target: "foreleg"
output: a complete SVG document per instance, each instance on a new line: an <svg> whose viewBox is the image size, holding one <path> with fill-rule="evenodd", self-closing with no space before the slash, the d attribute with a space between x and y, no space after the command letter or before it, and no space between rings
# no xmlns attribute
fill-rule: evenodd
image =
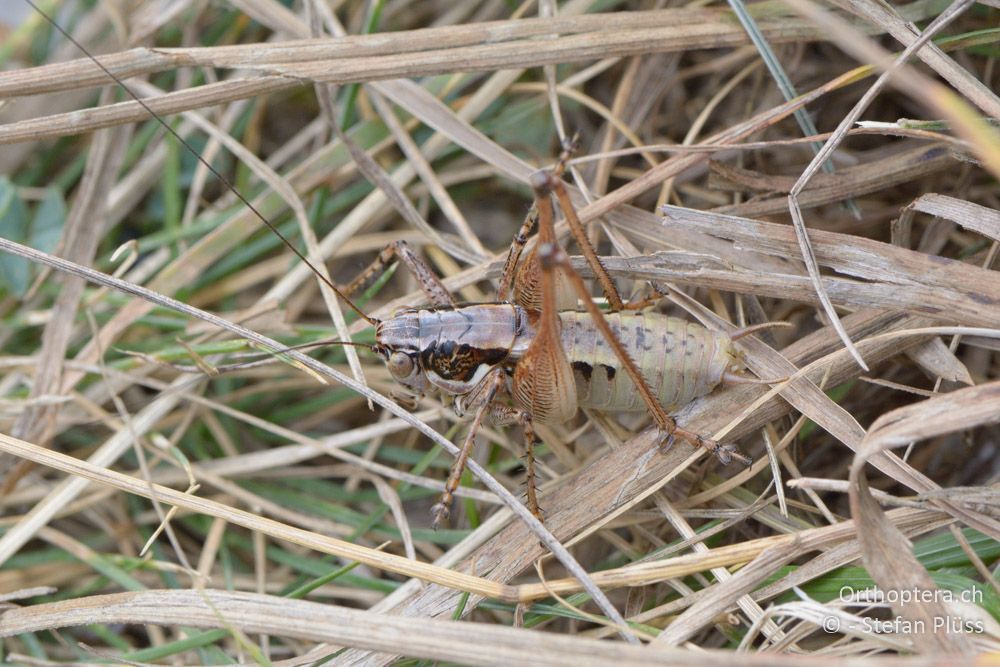
<svg viewBox="0 0 1000 667"><path fill-rule="evenodd" d="M480 384L481 390L476 390L477 398L473 402L476 406L475 415L456 459L453 464L440 501L432 507L433 518L433 527L436 529L442 521L446 521L450 514L454 494L458 486L472 448L476 434L505 380L505 375L502 368L495 368L483 380Z"/></svg>

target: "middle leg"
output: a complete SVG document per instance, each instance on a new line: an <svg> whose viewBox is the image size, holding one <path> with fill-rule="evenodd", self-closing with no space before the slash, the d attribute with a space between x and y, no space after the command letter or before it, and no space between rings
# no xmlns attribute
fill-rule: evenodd
<svg viewBox="0 0 1000 667"><path fill-rule="evenodd" d="M540 441L535 432L531 415L526 411L502 404L495 404L491 412L491 421L498 425L519 424L522 428L525 445L524 461L525 471L526 504L533 515L543 522L543 514L537 497L537 480L535 464L535 447Z"/></svg>

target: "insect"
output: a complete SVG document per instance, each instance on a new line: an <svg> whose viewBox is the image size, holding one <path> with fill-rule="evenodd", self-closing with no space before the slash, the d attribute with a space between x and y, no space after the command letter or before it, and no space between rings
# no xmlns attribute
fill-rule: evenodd
<svg viewBox="0 0 1000 667"><path fill-rule="evenodd" d="M389 245L373 266L343 290L328 282L262 215L261 219L357 313L376 327L376 339L372 349L411 398L433 390L451 399L458 413L474 415L448 479L441 500L433 507L435 526L448 518L450 507L478 429L486 419L499 424L520 424L525 432L528 506L540 518L534 470L535 425L568 422L581 406L615 412L648 410L664 435L664 447L679 438L713 452L725 464L734 459L750 462L733 447L680 428L668 412L706 394L727 378L737 379L741 364L731 336L677 319L638 310L625 304L586 237L561 179L571 148L566 146L554 170L537 172L533 178L535 209L511 244L495 302L459 306L430 269L404 244ZM416 275L432 307L405 311L381 322L367 315L348 298L360 284L394 258L402 259ZM603 289L611 310L606 316L595 304L555 238L553 196L557 199L572 232ZM575 294L586 310L579 312L562 308L557 294L559 277ZM538 226L538 243L522 262L521 255L533 226Z"/></svg>
<svg viewBox="0 0 1000 667"><path fill-rule="evenodd" d="M680 428L668 412L710 392L725 379L740 380L741 361L731 336L677 318L629 309L588 241L560 177L573 147L566 145L555 169L538 171L531 179L536 203L512 244L500 278L496 302L458 306L431 270L403 242L390 245L367 271L349 287L348 292L394 258L402 260L415 274L432 306L424 309L408 309L376 324L375 352L382 358L394 379L414 397L433 389L453 399L458 414L474 413L473 420L451 470L442 498L433 508L435 526L445 521L477 431L486 417L496 424L519 424L524 429L528 506L541 519L534 472L535 424L558 424L570 420L581 407L617 412L649 410L664 435L664 447L678 437L713 452L723 463L751 460L732 447ZM552 196L556 197L573 233L606 294L612 313L602 314L556 240ZM558 276L577 294L587 311L559 310ZM529 232L538 225L538 243L528 257L519 262Z"/></svg>

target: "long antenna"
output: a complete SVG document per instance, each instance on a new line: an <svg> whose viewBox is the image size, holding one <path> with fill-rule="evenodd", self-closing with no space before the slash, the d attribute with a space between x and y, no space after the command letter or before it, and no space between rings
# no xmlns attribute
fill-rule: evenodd
<svg viewBox="0 0 1000 667"><path fill-rule="evenodd" d="M78 41L45 12L32 0L24 0L54 28L73 44L93 62L112 80L117 84L153 118L157 121L221 182L303 262L323 282L348 306L363 319L373 326L379 322L365 313L344 294L334 283L326 278L278 229L269 219L265 216L221 173L215 168L188 142L172 127L126 85L124 81L106 67Z"/></svg>

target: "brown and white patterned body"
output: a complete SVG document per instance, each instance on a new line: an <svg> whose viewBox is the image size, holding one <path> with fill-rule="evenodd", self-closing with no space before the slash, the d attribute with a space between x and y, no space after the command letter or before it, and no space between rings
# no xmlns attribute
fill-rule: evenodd
<svg viewBox="0 0 1000 667"><path fill-rule="evenodd" d="M535 338L538 323L536 315L515 304L501 303L404 311L378 325L375 346L385 359L394 377L416 394L424 393L431 386L457 398L472 394L492 369L502 367L509 378ZM606 314L609 325L641 371L662 406L671 411L709 392L721 382L725 373L740 370L739 357L728 335L679 319L655 313L626 311ZM586 312L563 311L559 314L561 346L571 369L575 386L575 402L544 411L519 403L517 387L508 387L516 408L530 410L536 422L547 423L565 421L581 407L612 411L641 411L647 408L621 361L594 326L591 316Z"/></svg>

